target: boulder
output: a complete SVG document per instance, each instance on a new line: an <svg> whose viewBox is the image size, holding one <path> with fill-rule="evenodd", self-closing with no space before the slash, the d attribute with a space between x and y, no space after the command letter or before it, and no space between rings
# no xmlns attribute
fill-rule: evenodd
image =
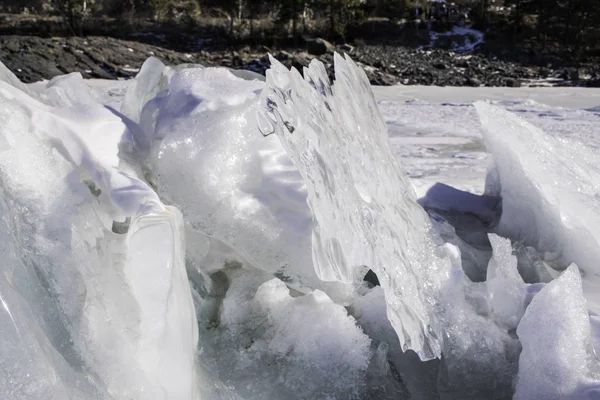
<svg viewBox="0 0 600 400"><path fill-rule="evenodd" d="M469 77L468 79L467 77L467 84L470 86L474 87L478 87L482 85L482 82L478 79L473 77Z"/></svg>
<svg viewBox="0 0 600 400"><path fill-rule="evenodd" d="M326 40L319 38L315 39L307 40L307 49L308 53L315 55L321 55L333 52L334 50L334 46Z"/></svg>
<svg viewBox="0 0 600 400"><path fill-rule="evenodd" d="M448 68L447 67L443 62L435 62L431 65L436 69L440 70L444 70Z"/></svg>
<svg viewBox="0 0 600 400"><path fill-rule="evenodd" d="M506 87L521 87L521 81L517 79L513 78L506 78L504 82Z"/></svg>
<svg viewBox="0 0 600 400"><path fill-rule="evenodd" d="M287 60L291 60L293 57L289 52L283 51L279 51L275 56L275 58L282 62Z"/></svg>

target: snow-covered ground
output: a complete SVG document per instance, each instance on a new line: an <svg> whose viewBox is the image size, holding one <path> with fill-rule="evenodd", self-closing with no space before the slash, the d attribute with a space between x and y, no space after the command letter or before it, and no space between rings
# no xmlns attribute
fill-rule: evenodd
<svg viewBox="0 0 600 400"><path fill-rule="evenodd" d="M482 134L482 127L472 102L486 100L498 105L524 118L551 135L577 138L594 147L600 146L600 90L590 90L586 88L463 88L424 86L373 87L381 111L388 127L392 145L401 157L404 165L421 195L435 182L443 182L461 189L479 194L483 192L488 157Z"/></svg>
<svg viewBox="0 0 600 400"><path fill-rule="evenodd" d="M85 81L77 73L25 86L0 64L0 294L0 395L4 399L503 399L594 399L600 396L600 368L594 348L600 350L600 155L600 91L591 89L527 88L370 87L364 74L353 62L336 56L336 84L330 85L324 68L315 61L302 77L276 63L264 82L249 74L214 68L166 67L154 58L147 61L132 81Z"/></svg>

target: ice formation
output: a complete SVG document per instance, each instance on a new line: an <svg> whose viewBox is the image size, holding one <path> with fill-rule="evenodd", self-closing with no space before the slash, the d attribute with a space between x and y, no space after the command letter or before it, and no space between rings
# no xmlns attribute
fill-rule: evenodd
<svg viewBox="0 0 600 400"><path fill-rule="evenodd" d="M525 310L525 284L519 274L517 266L518 262L516 256L512 255L512 248L509 240L494 235L490 235L490 240L493 250L493 254L488 267L486 283L489 296L490 308L496 322L504 326L507 330L516 329Z"/></svg>
<svg viewBox="0 0 600 400"><path fill-rule="evenodd" d="M220 319L220 326L223 330L219 336L212 338L208 355L218 349L217 368L221 377L235 387L236 391L245 399L282 398L322 398L335 397L353 399L364 398L367 392L366 373L371 355L370 347L371 341L342 306L336 304L323 292L316 290L305 295L291 297L290 291L282 281L259 272L239 270L234 272L231 284L224 299Z"/></svg>
<svg viewBox="0 0 600 400"><path fill-rule="evenodd" d="M196 390L194 354L197 338L197 326L185 268L185 243L182 237L182 219L178 210L163 205L154 191L118 161L118 147L127 130L119 118L100 105L91 103L85 84L74 75L50 82L40 99L57 107L47 105L4 82L0 82L0 101L4 110L1 124L4 143L0 159L2 189L4 264L2 278L5 320L12 322L3 326L2 353L9 355L3 370L7 398L158 398L192 398ZM131 220L124 234L115 233L115 226L126 218ZM37 369L44 372L29 379L15 381L18 377L33 373Z"/></svg>
<svg viewBox="0 0 600 400"><path fill-rule="evenodd" d="M313 259L318 276L325 281L355 282L361 278L361 266L367 266L375 271L386 294L388 315L404 349L414 349L424 360L440 356L439 332L435 322L436 293L447 272L448 262L436 253L435 237L427 215L417 203L414 191L390 147L386 129L364 72L351 61L335 54L336 82L331 86L322 63L312 62L302 77L297 70L289 71L274 59L267 75L267 88L263 93L264 114L259 121L263 134L277 133L307 183L308 202L315 220L312 236Z"/></svg>
<svg viewBox="0 0 600 400"><path fill-rule="evenodd" d="M31 85L22 84L0 63L0 252L3 262L0 274L0 393L6 399L175 399L179 400L302 399L483 399L596 398L600 392L600 372L594 348L600 343L596 264L600 247L596 230L598 171L596 149L547 134L518 117L484 103L475 104L484 126L485 142L494 159L483 196L438 183L425 189L419 201L395 148L364 73L349 59L335 55L335 82L329 82L324 66L315 61L301 74L274 61L265 81L252 73L189 65L168 67L151 57L132 81L111 83L84 80L78 73ZM481 138L465 144L483 152ZM470 105L461 105L461 112L476 113ZM420 168L431 173L437 161ZM445 139L451 146L466 142Z"/></svg>
<svg viewBox="0 0 600 400"><path fill-rule="evenodd" d="M529 306L517 330L523 349L520 357L518 381L514 400L539 398L548 399L595 399L600 395L600 367L593 351L588 312L585 299L582 292L581 278L576 265L571 265L557 278L548 284L538 293Z"/></svg>
<svg viewBox="0 0 600 400"><path fill-rule="evenodd" d="M301 177L275 138L263 138L255 125L258 95L264 85L261 81L239 79L226 69L208 68L186 68L174 74L166 89L144 106L140 116L130 115L133 120L140 120L145 137L136 141L149 145L148 163L160 196L182 209L189 230L213 241L212 249L222 242L235 251L238 259L261 269L287 276L297 281L301 278L316 281L310 256L310 232L312 228L312 220L305 202L306 190ZM146 84L146 71L142 70L138 79L143 88L153 92L158 90ZM150 69L147 73L160 74ZM210 245L206 249L204 256L208 253Z"/></svg>
<svg viewBox="0 0 600 400"><path fill-rule="evenodd" d="M600 281L600 271L597 266L600 255L600 201L598 195L600 191L600 160L596 150L580 142L551 136L515 115L482 102L476 102L476 107L484 127L484 138L488 149L494 158L502 200L502 215L496 231L501 235L516 238L546 253L545 259L559 269L564 269L571 262L575 262L582 272L585 296L596 296ZM600 303L594 301L592 306L597 307Z"/></svg>

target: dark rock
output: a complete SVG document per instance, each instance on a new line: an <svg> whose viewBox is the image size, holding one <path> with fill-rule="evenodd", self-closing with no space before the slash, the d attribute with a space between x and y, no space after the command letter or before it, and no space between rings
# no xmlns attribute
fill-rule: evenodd
<svg viewBox="0 0 600 400"><path fill-rule="evenodd" d="M562 79L568 80L575 81L579 80L580 76L579 71L577 68L566 68L561 72L560 77Z"/></svg>
<svg viewBox="0 0 600 400"><path fill-rule="evenodd" d="M326 64L328 63L332 63L334 62L334 58L332 53L328 53L319 57L319 60Z"/></svg>
<svg viewBox="0 0 600 400"><path fill-rule="evenodd" d="M507 78L504 80L505 86L510 87L521 87L521 81L517 79L513 78Z"/></svg>
<svg viewBox="0 0 600 400"><path fill-rule="evenodd" d="M142 43L102 37L42 39L37 37L0 35L0 60L22 80L31 82L70 72L80 72L85 77L113 79L134 76L128 69L139 68L148 57L152 55L171 65L193 62L209 66L227 66L254 71L263 74L270 64L267 54L272 51L265 47L255 50L247 46L235 53L223 48L204 47L203 51L192 51L191 56ZM531 68L493 58L491 53L486 55L475 53L460 55L439 48L425 51L396 46L372 45L361 44L357 46L343 45L337 49L352 53L352 58L360 65L375 68L366 68L369 81L375 85L409 84L449 86L498 86L519 87L524 80L563 76L562 85L600 86L600 67L590 61L575 68L563 67L570 65L562 62L563 68L557 71L547 67ZM322 39L308 40L306 45L310 52L280 51L274 56L288 67L293 67L301 71L315 57L324 63L329 75L333 77L333 46ZM581 81L583 75L592 77Z"/></svg>
<svg viewBox="0 0 600 400"><path fill-rule="evenodd" d="M467 78L467 83L469 86L478 87L482 85L482 82L476 78L472 77L468 77L470 78Z"/></svg>
<svg viewBox="0 0 600 400"><path fill-rule="evenodd" d="M468 60L464 59L460 59L456 61L454 65L457 67L462 68L467 68L470 66L468 62Z"/></svg>
<svg viewBox="0 0 600 400"><path fill-rule="evenodd" d="M600 88L600 79L591 79L585 82L587 87L596 88Z"/></svg>
<svg viewBox="0 0 600 400"><path fill-rule="evenodd" d="M291 54L285 51L280 51L275 56L279 61L283 61L290 60L294 57Z"/></svg>
<svg viewBox="0 0 600 400"><path fill-rule="evenodd" d="M370 283L373 286L380 286L380 283L376 274L375 274L370 268L364 277L363 280Z"/></svg>
<svg viewBox="0 0 600 400"><path fill-rule="evenodd" d="M385 86L391 86L397 84L397 78L389 74L383 73L377 70L366 74L368 75L369 80L372 85Z"/></svg>
<svg viewBox="0 0 600 400"><path fill-rule="evenodd" d="M233 55L231 64L235 67L237 68L241 67L244 63L243 59L242 58L238 53L234 53Z"/></svg>
<svg viewBox="0 0 600 400"><path fill-rule="evenodd" d="M127 78L136 75L129 70L140 68L142 64L149 56L153 55L170 65L190 63L190 59L188 55L141 43L124 41L120 39L97 37L58 39L43 38L31 36L15 36L6 35L0 37L0 60L10 69L14 71L21 80L28 82L33 82L45 79L50 79L57 75L73 72L79 72L86 78L94 78L115 79L121 77ZM27 50L13 53L9 50L17 48ZM243 60L237 59L238 64L243 64Z"/></svg>
<svg viewBox="0 0 600 400"><path fill-rule="evenodd" d="M334 46L326 40L319 38L315 39L307 40L307 49L308 53L315 55L323 55L334 51Z"/></svg>
<svg viewBox="0 0 600 400"><path fill-rule="evenodd" d="M307 61L303 59L298 57L294 57L291 65L293 67L301 73L302 73L305 67L308 67L308 62L305 62Z"/></svg>

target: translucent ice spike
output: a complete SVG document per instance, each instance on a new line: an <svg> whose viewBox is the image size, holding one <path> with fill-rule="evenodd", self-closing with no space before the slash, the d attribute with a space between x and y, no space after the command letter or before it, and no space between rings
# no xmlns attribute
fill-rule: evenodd
<svg viewBox="0 0 600 400"><path fill-rule="evenodd" d="M434 315L437 291L449 268L447 260L438 257L430 222L425 212L417 203L413 188L389 145L386 126L380 114L366 75L353 61L335 54L336 84L330 84L325 68L320 62L314 60L304 72L304 78L294 68L290 71L274 59L267 75L267 86L262 94L263 113L259 117L259 125L263 135L277 134L305 180L308 193L307 201L316 221L312 236L313 260L317 274L321 279L330 281L355 282L362 278L359 267L366 265L375 271L385 291L388 316L405 350L413 349L425 360L440 355L440 338Z"/></svg>

